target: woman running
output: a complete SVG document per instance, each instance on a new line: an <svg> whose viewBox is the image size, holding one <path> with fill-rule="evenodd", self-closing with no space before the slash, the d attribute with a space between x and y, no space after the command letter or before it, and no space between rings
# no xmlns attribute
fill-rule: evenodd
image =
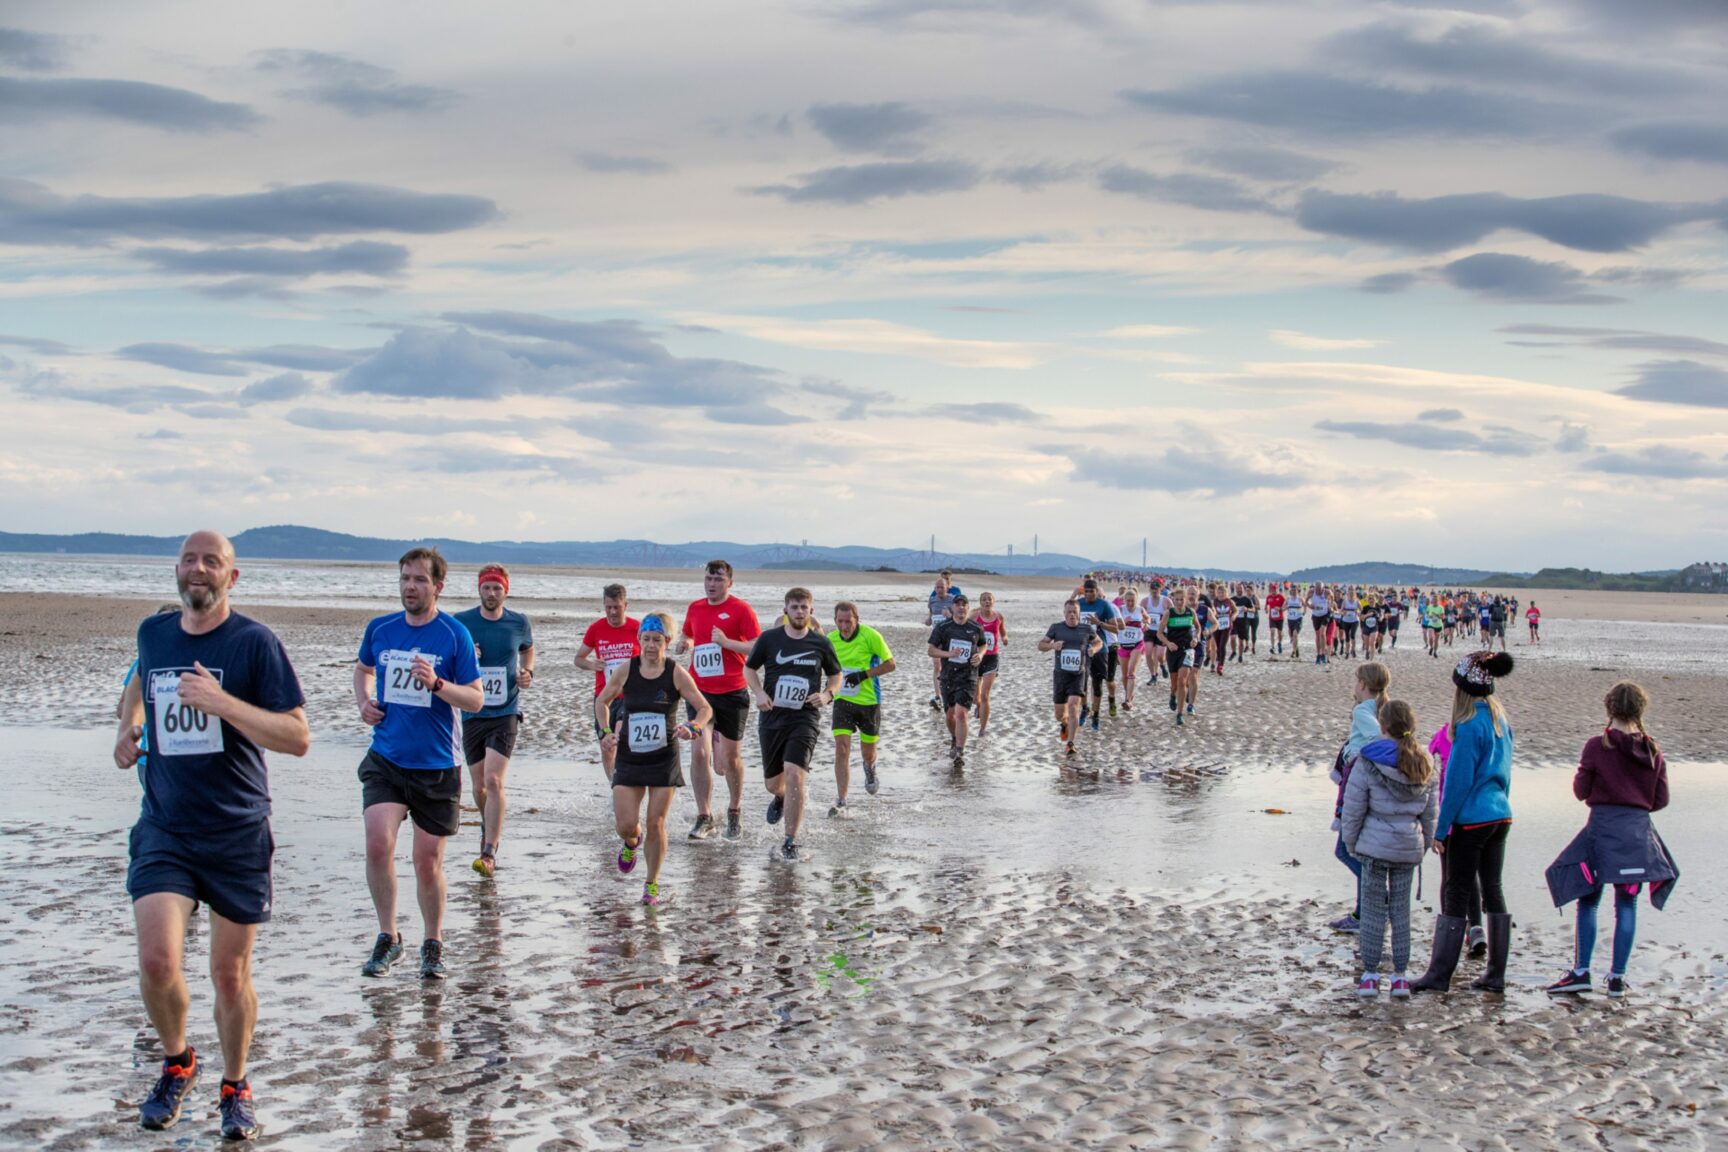
<svg viewBox="0 0 1728 1152"><path fill-rule="evenodd" d="M1131 711L1136 689L1136 673L1145 654L1145 639L1150 621L1140 604L1137 591L1132 585L1124 590L1121 603L1122 629L1118 635L1120 658L1123 670L1124 697L1122 706L1125 711Z"/></svg>
<svg viewBox="0 0 1728 1152"><path fill-rule="evenodd" d="M982 738L987 728L991 711L991 693L999 671L999 654L1007 638L1005 618L995 612L993 592L982 592L979 598L979 611L971 617L984 630L986 655L979 665L978 676L978 695L975 708L979 721L978 736ZM1131 683L1128 690L1131 698L1132 690Z"/></svg>
<svg viewBox="0 0 1728 1152"><path fill-rule="evenodd" d="M1169 707L1176 715L1176 726L1183 726L1183 705L1192 714L1196 675L1194 645L1198 634L1197 591L1191 587L1172 592L1169 606L1157 627L1156 640L1163 648L1170 688Z"/></svg>
<svg viewBox="0 0 1728 1152"><path fill-rule="evenodd" d="M1327 664L1330 646L1330 631L1332 623L1332 601L1324 586L1317 584L1311 586L1307 600L1317 651L1316 664Z"/></svg>
<svg viewBox="0 0 1728 1152"><path fill-rule="evenodd" d="M1285 605L1286 633L1289 638L1290 660L1301 659L1300 641L1303 628L1305 608L1304 593L1292 585Z"/></svg>
<svg viewBox="0 0 1728 1152"><path fill-rule="evenodd" d="M1338 622L1342 631L1341 641L1344 650L1342 654L1347 659L1356 658L1357 634L1361 618L1360 603L1355 590L1351 589L1341 598L1338 614Z"/></svg>
<svg viewBox="0 0 1728 1152"><path fill-rule="evenodd" d="M1209 654L1216 675L1223 676L1229 642L1232 634L1235 606L1222 584L1214 585L1211 593L1212 627Z"/></svg>
<svg viewBox="0 0 1728 1152"><path fill-rule="evenodd" d="M621 874L633 871L645 839L648 871L641 898L644 905L658 905L661 900L658 879L668 846L666 820L676 790L684 784L677 740L692 740L703 732L712 719L712 708L689 673L665 657L673 621L665 612L651 612L642 619L639 632L641 654L616 669L595 701L594 710L603 750L615 754L612 794L616 826L623 843L616 862ZM684 724L673 724L679 699L685 701L695 718ZM614 700L623 700L622 732L615 729L610 707ZM646 834L640 817L644 798L648 801Z"/></svg>

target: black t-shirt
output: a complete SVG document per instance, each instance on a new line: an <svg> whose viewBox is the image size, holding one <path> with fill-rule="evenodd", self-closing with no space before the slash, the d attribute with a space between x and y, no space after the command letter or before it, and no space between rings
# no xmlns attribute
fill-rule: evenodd
<svg viewBox="0 0 1728 1152"><path fill-rule="evenodd" d="M761 715L770 726L818 721L820 716L812 700L823 688L827 677L842 670L828 637L811 630L803 638L793 638L783 626L769 629L758 636L745 663L746 667L761 670L764 689L775 707Z"/></svg>
<svg viewBox="0 0 1728 1152"><path fill-rule="evenodd" d="M963 678L976 672L970 660L974 654L984 650L987 642L984 630L976 622L969 619L964 623L959 623L950 618L940 621L933 628L927 643L950 653L941 663L942 676Z"/></svg>
<svg viewBox="0 0 1728 1152"><path fill-rule="evenodd" d="M137 635L140 683L146 708L145 722L149 736L149 752L145 768L141 818L170 831L186 833L223 830L268 817L271 810L264 752L238 729L179 702L179 678L198 662L215 677L230 696L277 714L303 706L304 698L296 675L278 638L268 627L236 612L211 632L195 636L182 631L180 613L153 615L140 624Z"/></svg>
<svg viewBox="0 0 1728 1152"><path fill-rule="evenodd" d="M1077 675L1084 669L1088 651L1097 634L1095 626L1084 618L1078 625L1068 625L1065 620L1049 625L1045 638L1059 641L1062 647L1053 651L1054 660L1053 667L1056 676Z"/></svg>
<svg viewBox="0 0 1728 1152"><path fill-rule="evenodd" d="M1255 620L1258 616L1258 611L1252 598L1246 595L1238 595L1231 598L1238 610L1236 615L1237 619Z"/></svg>

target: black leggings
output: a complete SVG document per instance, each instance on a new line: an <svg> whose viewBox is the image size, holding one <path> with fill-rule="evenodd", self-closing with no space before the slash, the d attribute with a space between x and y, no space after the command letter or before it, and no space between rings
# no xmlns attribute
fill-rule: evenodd
<svg viewBox="0 0 1728 1152"><path fill-rule="evenodd" d="M1480 886L1475 876L1472 876L1467 887L1467 910L1464 915L1469 925L1479 927L1482 923L1482 903ZM1449 879L1456 866L1453 852L1449 850L1441 855L1442 908L1445 908L1444 899L1446 890L1450 883Z"/></svg>
<svg viewBox="0 0 1728 1152"><path fill-rule="evenodd" d="M1501 881L1510 822L1505 822L1471 829L1455 829L1445 842L1445 856L1449 858L1443 873L1442 910L1445 915L1465 918L1470 906L1471 889L1479 883L1482 909L1488 914L1502 914L1507 912Z"/></svg>

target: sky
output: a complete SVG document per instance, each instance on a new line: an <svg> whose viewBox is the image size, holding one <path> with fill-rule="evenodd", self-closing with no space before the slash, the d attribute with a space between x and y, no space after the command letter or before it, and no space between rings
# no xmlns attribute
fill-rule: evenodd
<svg viewBox="0 0 1728 1152"><path fill-rule="evenodd" d="M0 418L17 433L0 453L0 529L161 533L293 523L387 537L792 541L984 552L1060 551L1156 563L1277 570L1368 559L1515 571L1562 565L1645 571L1728 555L1728 0L1207 0L853 0L628 4L387 2L258 6L11 0L0 11Z"/></svg>

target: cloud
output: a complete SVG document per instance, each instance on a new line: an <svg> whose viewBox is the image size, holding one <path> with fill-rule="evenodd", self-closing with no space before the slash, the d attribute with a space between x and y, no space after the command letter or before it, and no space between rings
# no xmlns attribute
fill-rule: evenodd
<svg viewBox="0 0 1728 1152"><path fill-rule="evenodd" d="M978 402L974 403L950 403L933 405L926 409L927 414L936 418L983 424L1029 424L1041 422L1046 419L1044 415L1021 404L1005 402Z"/></svg>
<svg viewBox="0 0 1728 1152"><path fill-rule="evenodd" d="M1116 21L1097 0L858 0L837 7L833 14L847 21L890 26L911 25L939 30L965 31L996 27L1005 20L1028 22L1061 21L1091 28L1112 26Z"/></svg>
<svg viewBox="0 0 1728 1152"><path fill-rule="evenodd" d="M800 386L806 393L842 401L844 406L832 414L834 418L844 420L867 419L871 406L880 404L884 398L879 391L851 386L832 380L804 380Z"/></svg>
<svg viewBox="0 0 1728 1152"><path fill-rule="evenodd" d="M1728 370L1688 360L1667 360L1647 363L1639 366L1637 381L1616 390L1617 394L1632 398L1661 403L1713 408L1728 408Z"/></svg>
<svg viewBox="0 0 1728 1152"><path fill-rule="evenodd" d="M1590 446L1589 438L1591 429L1586 425L1563 420L1561 430L1555 442L1555 450L1562 453L1580 453L1588 450Z"/></svg>
<svg viewBox="0 0 1728 1152"><path fill-rule="evenodd" d="M1253 180L1271 183L1311 181L1337 168L1336 162L1285 149L1257 146L1236 146L1189 150L1184 156L1192 162Z"/></svg>
<svg viewBox="0 0 1728 1152"><path fill-rule="evenodd" d="M66 67L73 42L71 37L12 28L0 27L0 63L28 71L51 71Z"/></svg>
<svg viewBox="0 0 1728 1152"><path fill-rule="evenodd" d="M797 176L798 183L765 186L755 189L756 194L777 196L791 203L833 203L861 205L880 199L970 190L980 182L981 174L976 166L959 160L921 160L917 161L890 161L826 168Z"/></svg>
<svg viewBox="0 0 1728 1152"><path fill-rule="evenodd" d="M592 481L604 479L605 473L590 462L570 456L536 452L505 451L490 447L478 448L441 445L437 451L416 459L412 453L408 465L418 471L463 474L508 473L527 473L532 478Z"/></svg>
<svg viewBox="0 0 1728 1152"><path fill-rule="evenodd" d="M1281 329L1269 331L1269 336L1275 342L1285 346L1307 350L1339 350L1372 348L1380 346L1384 341L1369 339L1342 339L1326 338L1308 335L1298 331Z"/></svg>
<svg viewBox="0 0 1728 1152"><path fill-rule="evenodd" d="M813 127L837 149L848 152L876 153L893 156L915 155L926 147L921 135L935 124L935 117L901 102L868 104L833 103L812 105L806 114Z"/></svg>
<svg viewBox="0 0 1728 1152"><path fill-rule="evenodd" d="M1626 126L1610 133L1610 141L1620 150L1666 161L1690 161L1728 166L1728 124L1717 121L1665 121Z"/></svg>
<svg viewBox="0 0 1728 1152"><path fill-rule="evenodd" d="M1195 334L1201 330L1195 328L1179 326L1150 324L1139 324L1118 327L1107 330L1101 334L1108 338L1129 340L1156 339Z"/></svg>
<svg viewBox="0 0 1728 1152"><path fill-rule="evenodd" d="M1583 469L1617 475L1686 480L1728 478L1728 462L1708 456L1698 451L1670 446L1650 445L1630 452L1620 451L1601 452L1586 458L1579 466Z"/></svg>
<svg viewBox="0 0 1728 1152"><path fill-rule="evenodd" d="M1683 356L1699 355L1728 357L1728 343L1696 337L1656 333L1632 329L1562 326L1543 324L1516 324L1501 327L1498 331L1505 334L1555 337L1587 346L1610 349L1662 352Z"/></svg>
<svg viewBox="0 0 1728 1152"><path fill-rule="evenodd" d="M1461 421L1464 417L1463 412L1456 408L1435 408L1418 412L1417 419L1421 421L1442 422L1454 422Z"/></svg>
<svg viewBox="0 0 1728 1152"><path fill-rule="evenodd" d="M1232 121L1324 138L1359 139L1416 135L1502 137L1524 137L1576 128L1586 121L1580 113L1526 98L1508 99L1456 87L1404 88L1317 71L1264 71L1205 79L1165 90L1127 90L1120 94L1131 103L1148 110Z"/></svg>
<svg viewBox="0 0 1728 1152"><path fill-rule="evenodd" d="M1366 277L1358 286L1359 290L1371 294L1389 295L1403 292L1415 284L1420 279L1415 273L1405 272L1389 272Z"/></svg>
<svg viewBox="0 0 1728 1152"><path fill-rule="evenodd" d="M0 76L0 122L43 123L68 118L105 118L150 126L167 131L199 134L250 129L261 120L248 105L215 101L187 90L134 81L103 79L43 79Z"/></svg>
<svg viewBox="0 0 1728 1152"><path fill-rule="evenodd" d="M474 227L497 218L498 210L490 200L468 195L422 193L381 185L339 182L284 186L257 193L168 197L60 196L33 182L0 177L0 243L98 245L121 239L251 240L256 239L310 240L321 236L379 231L425 234L446 233Z"/></svg>
<svg viewBox="0 0 1728 1152"><path fill-rule="evenodd" d="M1524 231L1565 247L1599 253L1618 252L1641 247L1671 228L1694 220L1728 218L1728 205L1670 205L1599 194L1576 194L1527 200L1498 193L1458 194L1412 200L1390 193L1367 195L1308 190L1298 199L1296 223L1310 231L1423 252L1439 252L1473 243L1500 229Z"/></svg>
<svg viewBox="0 0 1728 1152"><path fill-rule="evenodd" d="M243 404L278 402L300 398L313 390L312 382L298 373L290 372L253 382L239 391L238 400Z"/></svg>
<svg viewBox="0 0 1728 1152"><path fill-rule="evenodd" d="M1272 210L1268 202L1251 192L1238 182L1227 178L1189 173L1155 174L1126 165L1113 165L1099 174L1098 183L1104 190L1138 197L1145 200L1168 202L1192 207L1221 211L1252 212Z"/></svg>
<svg viewBox="0 0 1728 1152"><path fill-rule="evenodd" d="M708 418L718 423L748 426L778 426L810 422L811 418L804 415L789 413L765 404L747 404L739 406L711 408L707 410Z"/></svg>
<svg viewBox="0 0 1728 1152"><path fill-rule="evenodd" d="M182 432L166 428L159 428L151 432L138 434L137 438L141 440L178 440L186 438Z"/></svg>
<svg viewBox="0 0 1728 1152"><path fill-rule="evenodd" d="M284 419L292 425L318 431L382 433L429 437L452 435L525 435L540 426L540 421L525 419L493 419L475 416L452 417L420 413L394 408L383 411L349 411L333 409L298 407L285 414Z"/></svg>
<svg viewBox="0 0 1728 1152"><path fill-rule="evenodd" d="M1319 430L1361 439L1380 440L1422 450L1466 452L1519 457L1533 455L1542 443L1535 438L1504 428L1491 428L1488 436L1457 428L1444 428L1421 422L1391 423L1321 420L1313 426Z"/></svg>
<svg viewBox="0 0 1728 1152"><path fill-rule="evenodd" d="M313 249L290 249L263 247L241 247L194 249L149 247L135 248L128 254L161 270L196 275L243 275L292 278L348 273L376 276L389 276L405 270L410 253L405 246L371 241L359 241Z"/></svg>
<svg viewBox="0 0 1728 1152"><path fill-rule="evenodd" d="M1113 453L1076 445L1046 445L1039 450L1070 461L1074 480L1116 489L1186 493L1203 492L1219 497L1266 489L1302 487L1306 482L1297 474L1203 440L1192 445L1175 445L1133 453Z"/></svg>
<svg viewBox="0 0 1728 1152"><path fill-rule="evenodd" d="M649 157L582 151L575 155L576 163L586 171L599 174L657 175L675 172L675 166L667 162Z"/></svg>
<svg viewBox="0 0 1728 1152"><path fill-rule="evenodd" d="M356 119L391 113L425 114L442 110L460 97L452 90L397 82L394 71L351 58L327 52L279 49L256 53L258 70L269 73L290 74L307 81L304 85L280 92L284 97L328 106Z"/></svg>
<svg viewBox="0 0 1728 1152"><path fill-rule="evenodd" d="M952 366L971 368L1027 369L1049 360L1053 350L1044 345L1023 342L952 338L902 324L867 318L849 319L799 320L779 317L731 316L702 316L705 323L745 337L798 347L832 351L909 357Z"/></svg>
<svg viewBox="0 0 1728 1152"><path fill-rule="evenodd" d="M231 356L177 343L155 342L133 344L118 349L115 354L122 359L151 364L190 374L237 377L248 375L248 369Z"/></svg>
<svg viewBox="0 0 1728 1152"><path fill-rule="evenodd" d="M131 385L103 388L88 387L73 383L57 372L37 372L19 385L17 390L22 394L44 399L65 400L95 404L137 413L149 412L164 407L196 406L225 398L221 393L179 385Z"/></svg>
<svg viewBox="0 0 1728 1152"><path fill-rule="evenodd" d="M0 345L19 347L44 355L60 355L72 353L76 350L70 346L57 341L26 336L0 334Z"/></svg>
<svg viewBox="0 0 1728 1152"><path fill-rule="evenodd" d="M1524 10L1522 0L1384 0L1398 7L1466 12L1473 12L1478 14L1511 16L1521 14Z"/></svg>
<svg viewBox="0 0 1728 1152"><path fill-rule="evenodd" d="M1501 253L1479 253L1447 264L1439 269L1440 276L1455 287L1489 297L1561 304L1605 304L1619 302L1619 297L1585 291L1588 281L1578 269L1563 262L1544 262L1521 256Z"/></svg>
<svg viewBox="0 0 1728 1152"><path fill-rule="evenodd" d="M1077 179L1085 171L1082 165L1040 162L994 169L989 175L992 180L1014 186L1029 192L1038 191L1052 184L1064 183Z"/></svg>

